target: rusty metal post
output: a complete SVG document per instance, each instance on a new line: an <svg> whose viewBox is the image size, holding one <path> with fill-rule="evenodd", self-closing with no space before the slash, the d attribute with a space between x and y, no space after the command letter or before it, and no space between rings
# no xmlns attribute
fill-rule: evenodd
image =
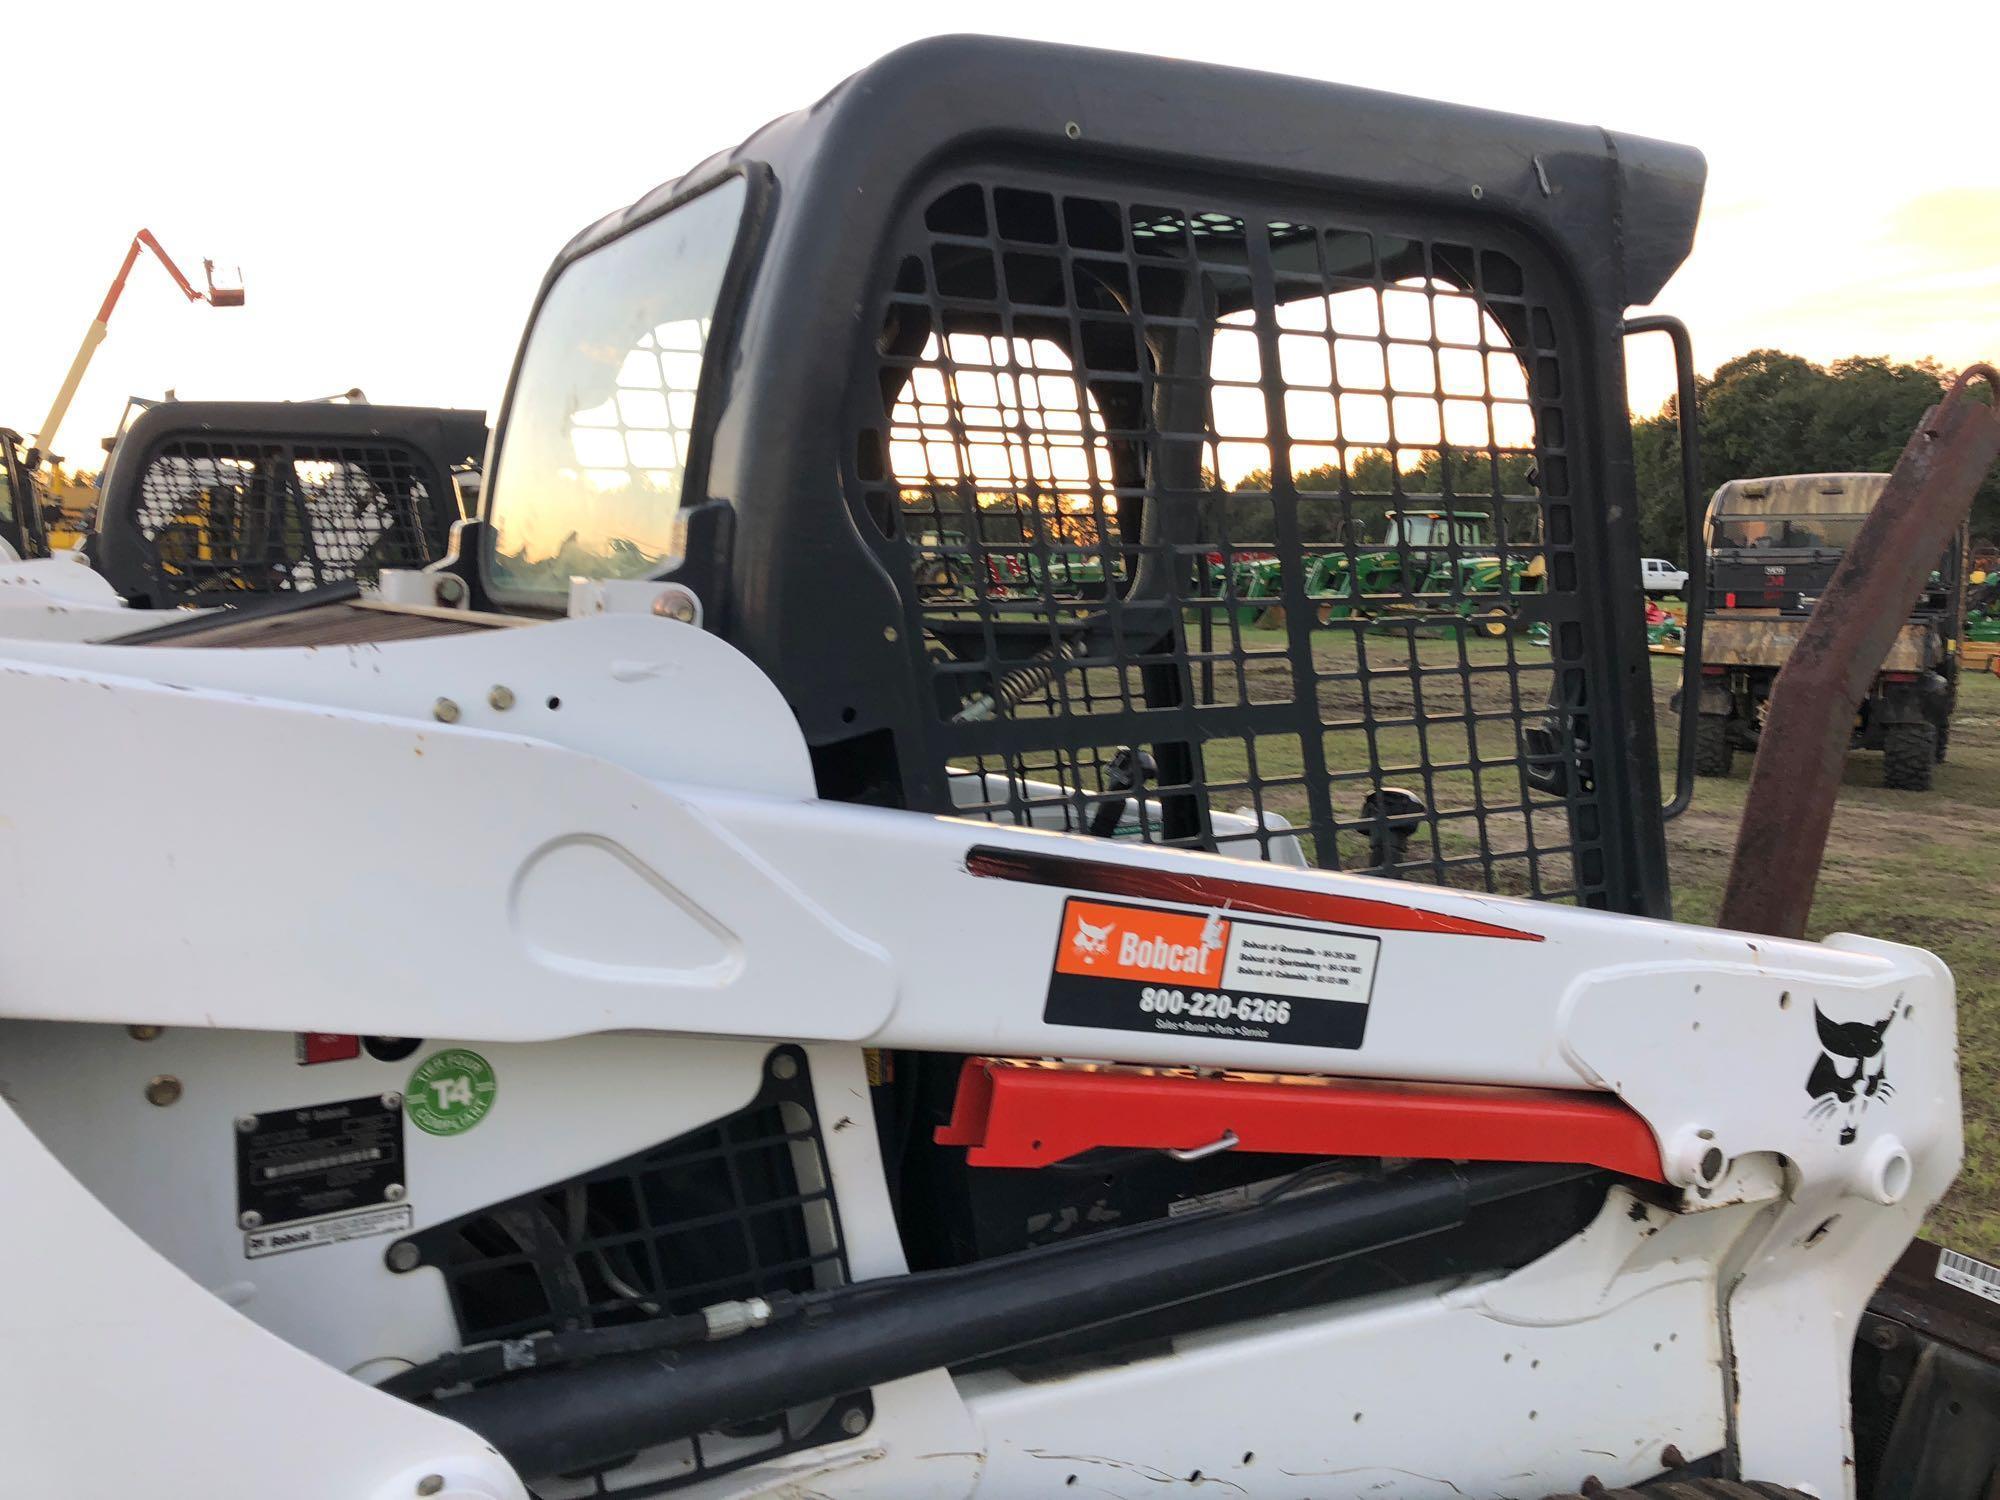
<svg viewBox="0 0 2000 1500"><path fill-rule="evenodd" d="M1772 689L1718 923L1726 928L1790 937L1804 936L1858 705L1945 547L1968 515L1975 490L2000 453L2000 372L1985 364L1967 368L1941 403L1926 414L1898 460L1887 486L1844 556ZM1975 376L1987 382L1992 405L1975 401L1966 387Z"/></svg>

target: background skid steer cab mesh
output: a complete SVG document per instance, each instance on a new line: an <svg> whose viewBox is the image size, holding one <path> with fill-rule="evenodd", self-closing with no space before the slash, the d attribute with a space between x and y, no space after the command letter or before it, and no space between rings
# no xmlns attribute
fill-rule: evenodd
<svg viewBox="0 0 2000 1500"><path fill-rule="evenodd" d="M919 194L898 228L876 298L866 376L856 383L848 489L901 594L926 693L920 738L935 811L1592 904L1611 904L1591 755L1572 473L1590 471L1564 392L1571 334L1551 273L1525 243L1451 224L1038 176L1010 169L959 174Z"/></svg>
<svg viewBox="0 0 2000 1500"><path fill-rule="evenodd" d="M187 439L172 441L153 456L143 475L134 522L158 558L153 587L157 603L232 603L254 594L302 590L349 579L372 584L384 568L417 568L439 559L446 549L452 500L448 481L411 447L386 441L301 444L265 439Z"/></svg>

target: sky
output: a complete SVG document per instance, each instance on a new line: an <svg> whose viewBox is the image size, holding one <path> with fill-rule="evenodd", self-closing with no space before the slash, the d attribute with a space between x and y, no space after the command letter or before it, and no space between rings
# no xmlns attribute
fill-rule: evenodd
<svg viewBox="0 0 2000 1500"><path fill-rule="evenodd" d="M1695 252L1656 305L1689 321L1702 369L1754 347L1782 347L1821 361L1859 353L1961 364L2000 357L2000 153L1993 148L1992 102L2000 82L2000 4L1951 0L1900 13L1818 4L1375 4L1098 6L1023 0L1002 9L881 5L506 4L208 4L171 10L73 1L10 20L8 85L0 96L12 212L0 248L8 314L0 345L0 425L35 432L135 229L147 226L197 281L204 256L241 275L248 301L235 311L187 303L152 263L135 273L54 449L91 468L128 395L299 400L360 387L375 401L495 408L533 295L553 255L577 229L827 89L878 54L928 33L978 29L1280 71L1610 127L1699 145L1711 170ZM1631 404L1650 413L1672 388L1664 347L1634 353Z"/></svg>

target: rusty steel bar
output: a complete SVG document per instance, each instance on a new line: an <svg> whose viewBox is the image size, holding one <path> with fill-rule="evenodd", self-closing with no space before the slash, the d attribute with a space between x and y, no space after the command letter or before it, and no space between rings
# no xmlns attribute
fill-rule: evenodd
<svg viewBox="0 0 2000 1500"><path fill-rule="evenodd" d="M1969 514L1974 492L2000 453L2000 371L1977 364L1963 372L1943 401L1925 416L1902 453L1888 483L1814 608L1803 634L1776 679L1759 740L1745 808L1718 925L1786 937L1804 936L1858 706L1947 544ZM1985 380L1994 404L1981 404L1966 389L1974 377Z"/></svg>

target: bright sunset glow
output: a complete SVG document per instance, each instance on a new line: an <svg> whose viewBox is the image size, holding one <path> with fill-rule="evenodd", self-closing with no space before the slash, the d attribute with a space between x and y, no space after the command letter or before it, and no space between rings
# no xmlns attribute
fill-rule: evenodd
<svg viewBox="0 0 2000 1500"><path fill-rule="evenodd" d="M1433 449L1532 451L1534 435L1525 372L1497 323L1457 289L1415 280L1379 292L1366 288L1282 302L1277 309L1277 354L1293 471L1343 467L1360 453L1391 450L1404 470L1414 470ZM968 481L981 488L1026 484L1062 495L1071 509L1087 505L1090 491L1114 483L1108 444L1084 432L1102 433L1105 422L1094 400L1080 390L1069 359L1053 341L962 333L928 340L892 413L889 456L892 475L905 484ZM1210 441L1204 441L1205 468L1230 488L1271 464L1260 345L1251 310L1223 316L1211 337ZM579 454L590 434L578 433Z"/></svg>
<svg viewBox="0 0 2000 1500"><path fill-rule="evenodd" d="M1082 401L1088 401L1092 430L1102 432L1103 420L1093 400L1080 396L1070 361L1051 340L953 334L944 351L932 335L892 415L889 464L896 479L906 482L950 482L967 479L979 486L1025 484L1079 497L1086 507L1091 488L1113 483L1109 447L1101 436L1086 443ZM949 370L935 367L944 352L949 353Z"/></svg>

